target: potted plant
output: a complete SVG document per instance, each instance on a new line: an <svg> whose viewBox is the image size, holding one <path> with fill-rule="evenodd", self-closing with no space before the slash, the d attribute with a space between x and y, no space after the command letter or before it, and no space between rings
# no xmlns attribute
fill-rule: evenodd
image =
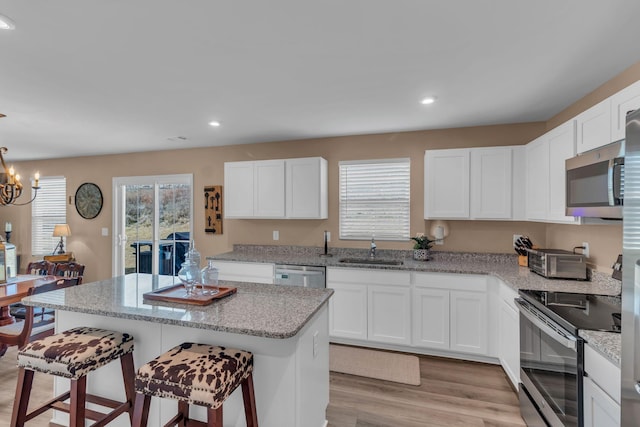
<svg viewBox="0 0 640 427"><path fill-rule="evenodd" d="M430 250L433 245L435 241L430 239L423 233L418 233L415 237L410 238L415 242L414 247L413 259L417 260L421 260L425 261L429 260Z"/></svg>

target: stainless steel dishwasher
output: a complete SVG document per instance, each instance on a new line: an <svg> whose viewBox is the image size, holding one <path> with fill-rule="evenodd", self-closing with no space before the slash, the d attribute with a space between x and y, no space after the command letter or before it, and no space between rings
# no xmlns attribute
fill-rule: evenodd
<svg viewBox="0 0 640 427"><path fill-rule="evenodd" d="M278 285L293 286L299 286L313 288L326 288L325 273L325 267L313 266L289 265L275 265L275 279L274 283Z"/></svg>

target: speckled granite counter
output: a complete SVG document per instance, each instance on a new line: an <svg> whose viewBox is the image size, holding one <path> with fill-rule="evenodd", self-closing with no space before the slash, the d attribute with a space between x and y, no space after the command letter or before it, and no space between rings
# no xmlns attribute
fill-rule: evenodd
<svg viewBox="0 0 640 427"><path fill-rule="evenodd" d="M334 291L328 289L324 290L233 282L226 285L238 287L237 293L206 306L164 303L143 300L143 294L174 283L178 277L166 276L154 276L147 274L131 274L110 279L27 297L24 302L34 305L61 310L189 327L271 338L288 338L294 336L328 300Z"/></svg>
<svg viewBox="0 0 640 427"><path fill-rule="evenodd" d="M437 272L467 274L491 274L499 278L515 289L528 289L611 295L621 295L621 282L604 273L593 272L592 281L558 280L549 280L530 272L528 268L518 266L517 255L503 254L459 253L433 251L431 261L416 261L411 258L412 251L390 250L378 250L376 258L402 261L402 265L393 265L346 264L339 261L344 258L368 258L368 250L358 249L333 248L328 252L334 255L326 258L320 257L321 247L235 245L233 251L206 258L231 261L320 266L343 268L358 268L404 270L427 272Z"/></svg>
<svg viewBox="0 0 640 427"><path fill-rule="evenodd" d="M584 330L580 330L579 335L595 349L605 356L620 368L621 340L621 334L619 333Z"/></svg>

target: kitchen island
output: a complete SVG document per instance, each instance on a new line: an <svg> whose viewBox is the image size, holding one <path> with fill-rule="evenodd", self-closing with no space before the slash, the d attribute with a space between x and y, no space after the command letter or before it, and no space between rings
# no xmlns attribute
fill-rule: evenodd
<svg viewBox="0 0 640 427"><path fill-rule="evenodd" d="M181 342L195 342L239 348L254 353L254 379L258 418L261 426L321 427L325 425L325 412L329 399L329 382L328 301L333 292L329 289L311 289L237 282L221 282L221 286L237 286L237 293L205 306L158 302L144 299L143 294L178 282L176 277L144 274L132 274L33 296L23 300L28 304L56 309L56 332L76 326L91 326L131 333L135 340L134 363L138 367ZM124 392L118 364L111 364L90 374L88 390L111 398L121 398ZM245 425L241 392L236 390L224 405L224 427ZM160 426L175 414L177 403L170 400L152 399L149 426ZM56 394L68 388L68 380L56 379L54 386ZM191 415L205 420L205 408L193 407ZM129 426L129 420L123 414L111 426ZM67 420L65 414L57 413L52 421L65 425Z"/></svg>

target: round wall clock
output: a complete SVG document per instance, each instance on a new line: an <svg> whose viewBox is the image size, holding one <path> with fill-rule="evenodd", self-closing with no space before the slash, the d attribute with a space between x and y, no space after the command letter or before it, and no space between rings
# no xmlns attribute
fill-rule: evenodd
<svg viewBox="0 0 640 427"><path fill-rule="evenodd" d="M103 203L103 197L100 189L96 184L90 183L83 183L78 188L75 195L75 206L78 213L85 219L93 219L100 213Z"/></svg>

